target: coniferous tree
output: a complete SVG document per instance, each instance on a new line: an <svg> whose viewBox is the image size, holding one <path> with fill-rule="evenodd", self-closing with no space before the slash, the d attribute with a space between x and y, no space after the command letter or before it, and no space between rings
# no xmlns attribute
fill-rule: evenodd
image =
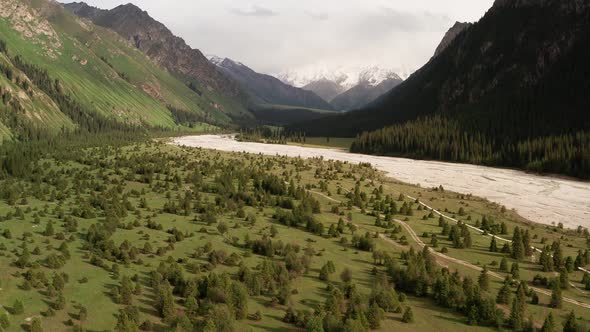
<svg viewBox="0 0 590 332"><path fill-rule="evenodd" d="M140 331L138 322L136 320L134 316L133 318L128 311L123 309L124 310L120 310L117 316L117 322L115 328L115 332L138 332Z"/></svg>
<svg viewBox="0 0 590 332"><path fill-rule="evenodd" d="M523 259L525 254L525 250L523 245L523 241L521 231L519 227L515 227L513 236L512 241L512 248L511 257L514 259L518 260L522 260Z"/></svg>
<svg viewBox="0 0 590 332"><path fill-rule="evenodd" d="M520 279L519 266L518 262L516 262L512 264L511 269L511 275L513 279Z"/></svg>
<svg viewBox="0 0 590 332"><path fill-rule="evenodd" d="M510 281L509 277L507 277L504 282L503 286L500 289L497 295L496 299L496 303L501 304L508 305L510 302L511 292L510 285Z"/></svg>
<svg viewBox="0 0 590 332"><path fill-rule="evenodd" d="M533 249L531 245L531 239L529 230L528 229L524 232L522 242L523 240L523 245L525 252L525 256L528 257L532 256L533 254Z"/></svg>
<svg viewBox="0 0 590 332"><path fill-rule="evenodd" d="M167 280L163 280L165 281L158 287L157 293L158 295L156 301L156 308L161 317L165 319L169 319L175 316L174 298L172 288Z"/></svg>
<svg viewBox="0 0 590 332"><path fill-rule="evenodd" d="M498 250L495 236L492 236L492 238L490 244L489 251L492 252L498 252Z"/></svg>
<svg viewBox="0 0 590 332"><path fill-rule="evenodd" d="M367 320L371 329L376 329L380 328L381 324L381 322L384 318L384 310L381 308L375 303L374 303L369 306L368 312L366 313L367 317Z"/></svg>
<svg viewBox="0 0 590 332"><path fill-rule="evenodd" d="M554 279L552 283L552 292L551 296L550 307L555 308L561 308L563 303L561 286L560 285L559 279Z"/></svg>
<svg viewBox="0 0 590 332"><path fill-rule="evenodd" d="M560 243L555 241L552 245L553 257L553 266L555 270L559 271L563 264L564 263L563 256Z"/></svg>
<svg viewBox="0 0 590 332"><path fill-rule="evenodd" d="M541 329L541 332L554 332L555 330L555 322L552 313L550 312L545 319Z"/></svg>
<svg viewBox="0 0 590 332"><path fill-rule="evenodd" d="M507 272L508 270L508 261L504 256L501 261L499 266L499 270L503 272Z"/></svg>
<svg viewBox="0 0 590 332"><path fill-rule="evenodd" d="M524 319L526 303L526 296L523 288L519 286L516 296L513 301L511 311L509 322L511 327L515 331L519 331L523 329L524 325Z"/></svg>
<svg viewBox="0 0 590 332"><path fill-rule="evenodd" d="M490 282L490 278L488 274L488 271L487 266L484 266L478 279L478 283L480 288L485 291L489 290Z"/></svg>
<svg viewBox="0 0 590 332"><path fill-rule="evenodd" d="M576 321L576 317L574 311L572 310L569 314L564 324L563 331L564 332L577 332L578 328L578 325Z"/></svg>
<svg viewBox="0 0 590 332"><path fill-rule="evenodd" d="M124 276L121 281L121 285L119 288L119 296L121 300L121 304L129 305L133 304L132 303L133 285L131 280L128 276Z"/></svg>

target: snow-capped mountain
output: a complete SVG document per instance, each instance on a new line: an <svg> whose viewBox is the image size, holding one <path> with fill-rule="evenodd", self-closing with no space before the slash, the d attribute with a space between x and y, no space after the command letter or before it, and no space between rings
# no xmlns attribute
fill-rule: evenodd
<svg viewBox="0 0 590 332"><path fill-rule="evenodd" d="M295 70L289 70L276 75L279 79L288 84L298 87L303 87L317 81L326 80L336 83L342 87L343 92L361 83L368 83L374 87L389 79L402 79L399 75L392 70L382 68L378 66L367 66L365 67L353 67L325 68L312 67Z"/></svg>
<svg viewBox="0 0 590 332"><path fill-rule="evenodd" d="M312 67L299 70L292 70L276 75L282 81L294 86L301 87L306 90L312 91L317 95L329 102L338 110L348 110L360 108L369 103L401 83L403 80L395 71L377 66L369 66L365 67L342 67L333 69Z"/></svg>

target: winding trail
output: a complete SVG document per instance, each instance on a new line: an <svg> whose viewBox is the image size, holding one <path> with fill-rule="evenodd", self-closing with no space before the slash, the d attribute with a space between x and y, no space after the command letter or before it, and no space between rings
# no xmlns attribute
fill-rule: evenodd
<svg viewBox="0 0 590 332"><path fill-rule="evenodd" d="M459 220L446 215L415 198L408 195L404 195L410 199L416 201L421 205L425 207L434 213L457 224L459 223ZM480 233L484 236L494 237L498 240L509 243L512 243L512 240L500 237L496 235L489 234L484 230L471 225L464 223L467 227L476 231ZM577 269L586 273L590 273L590 271L580 267ZM541 253L543 251L533 246L530 247L537 252ZM570 285L577 289L575 285L570 283Z"/></svg>
<svg viewBox="0 0 590 332"><path fill-rule="evenodd" d="M446 255L428 247L429 252L437 257L436 262L443 267L448 267L439 260L443 260L455 263L479 272L483 271L483 268L462 260ZM394 221L400 224L410 235L413 240L422 248L427 246L411 227L410 225L405 222L395 218ZM563 297L563 301L586 309L590 309L590 304L578 301L574 299ZM322 197L332 202L340 204L342 201L335 199L320 192L309 190L306 191ZM459 221L440 212L423 203L418 200L420 204L445 218L458 223ZM379 233L379 238L392 245L399 247L405 247L387 237L384 233ZM531 289L538 293L551 297L551 291L530 286ZM488 274L493 277L500 280L506 279L499 274L488 270ZM467 226L483 234L486 232L468 224ZM511 243L511 240L495 237L498 239ZM416 198L406 195L409 199L416 200ZM356 224L352 224L361 229L365 228ZM590 272L581 268L579 269L588 273ZM537 251L539 250L533 247Z"/></svg>
<svg viewBox="0 0 590 332"><path fill-rule="evenodd" d="M428 246L429 251L436 256L441 258L461 265L472 269L480 272L484 269L465 261L461 260L448 256L436 251ZM425 244L408 224L400 220L394 219L396 222L401 224L421 248L427 245ZM563 301L576 305L580 306L587 309L590 309L590 304L578 301L567 297L563 297ZM547 290L534 287L531 286L530 288L537 292L551 297L551 292ZM504 277L494 272L488 271L489 275L497 279L504 280ZM383 233L379 235L384 237Z"/></svg>

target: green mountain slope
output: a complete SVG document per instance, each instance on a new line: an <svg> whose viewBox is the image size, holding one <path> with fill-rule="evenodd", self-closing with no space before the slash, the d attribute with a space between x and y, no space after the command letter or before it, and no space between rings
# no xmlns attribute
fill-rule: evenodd
<svg viewBox="0 0 590 332"><path fill-rule="evenodd" d="M590 86L590 5L587 1L529 0L497 1L482 19L459 34L448 47L398 87L366 109L295 126L291 130L306 131L308 135L353 136L363 133L351 149L357 152L396 155L526 168L532 170L562 173L583 177L590 177L590 97L588 93Z"/></svg>
<svg viewBox="0 0 590 332"><path fill-rule="evenodd" d="M166 26L152 18L147 12L132 4L121 5L109 10L105 10L89 6L84 3L63 4L67 10L97 25L114 31L133 48L139 50L160 67L165 69L184 82L190 83L194 91L210 99L214 108L234 118L249 118L253 117L245 110L250 97L240 88L238 83L218 70L198 49L193 49L182 39L174 35Z"/></svg>
<svg viewBox="0 0 590 332"><path fill-rule="evenodd" d="M71 119L60 111L59 107L50 97L31 82L26 75L13 64L5 49L0 52L0 110L0 140L9 140L18 139L15 133L21 133L31 128L43 128L55 134L63 129L71 130L75 128L75 125Z"/></svg>
<svg viewBox="0 0 590 332"><path fill-rule="evenodd" d="M123 123L154 127L172 128L176 126L175 119L168 106L195 114L195 118L208 122L225 123L231 121L230 117L220 110L220 102L204 93L191 89L183 82L157 66L144 55L115 33L82 20L64 10L60 4L43 0L0 0L0 38L6 43L9 55L3 55L1 59L6 66L14 68L12 59L19 55L24 62L46 70L50 78L59 80L60 87L78 102L85 111L94 112L104 117ZM3 90L13 90L13 95L19 96L25 109L29 112L23 121L48 127L54 131L75 126L71 120L61 112L51 100L38 93L34 93L35 98L29 98L15 86L16 78L11 82L4 74L0 81ZM3 127L12 128L3 116Z"/></svg>

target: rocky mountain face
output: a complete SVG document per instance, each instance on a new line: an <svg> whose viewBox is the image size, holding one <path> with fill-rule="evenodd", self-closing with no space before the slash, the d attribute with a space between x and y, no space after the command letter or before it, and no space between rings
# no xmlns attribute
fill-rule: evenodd
<svg viewBox="0 0 590 332"><path fill-rule="evenodd" d="M334 108L338 110L347 111L358 109L366 106L391 90L404 81L400 77L386 79L377 85L373 85L368 81L361 82L357 85L335 97L331 102Z"/></svg>
<svg viewBox="0 0 590 332"><path fill-rule="evenodd" d="M211 57L210 61L217 66L220 70L240 84L242 88L256 97L263 103L270 104L293 106L316 109L332 110L332 106L314 93L310 91L294 87L284 83L278 79L272 76L258 73L245 65L227 58Z"/></svg>
<svg viewBox="0 0 590 332"><path fill-rule="evenodd" d="M191 48L183 39L176 36L165 26L151 17L148 13L132 4L122 5L110 10L104 10L92 7L84 3L74 3L64 4L64 7L79 16L90 20L97 25L113 30L125 38L156 63L171 72L196 81L202 88L231 97L236 97L241 93L237 84L217 70L199 50Z"/></svg>
<svg viewBox="0 0 590 332"><path fill-rule="evenodd" d="M314 93L322 98L326 101L331 101L346 90L343 86L336 82L325 78L323 78L318 80L308 83L302 87L302 89L314 92Z"/></svg>
<svg viewBox="0 0 590 332"><path fill-rule="evenodd" d="M441 53L453 42L458 35L472 25L471 23L456 22L447 32L439 44L435 51L434 57L438 56Z"/></svg>

